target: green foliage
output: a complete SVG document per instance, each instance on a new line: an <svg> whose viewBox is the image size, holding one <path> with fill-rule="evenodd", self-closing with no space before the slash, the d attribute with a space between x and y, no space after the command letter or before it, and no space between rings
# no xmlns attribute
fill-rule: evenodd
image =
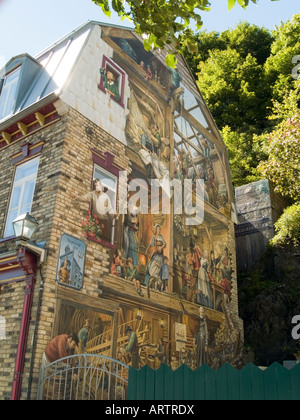
<svg viewBox="0 0 300 420"><path fill-rule="evenodd" d="M228 9L231 10L236 4L237 3L242 7L245 9L249 4L250 2L250 0L232 0L228 0ZM257 4L258 0L251 0L252 2L252 3ZM270 0L273 1L279 1L277 0Z"/></svg>
<svg viewBox="0 0 300 420"><path fill-rule="evenodd" d="M286 209L283 214L278 220L275 225L276 233L275 237L272 239L271 244L274 245L282 245L291 243L296 246L300 244L300 204L294 204Z"/></svg>
<svg viewBox="0 0 300 420"><path fill-rule="evenodd" d="M261 175L257 173L256 168L260 159L266 159L266 154L265 156L258 142L253 144L253 135L250 133L242 133L234 131L228 126L225 126L221 132L222 136L227 147L230 166L231 169L232 181L235 186L236 187L257 181L261 179Z"/></svg>
<svg viewBox="0 0 300 420"><path fill-rule="evenodd" d="M199 31L203 24L200 12L209 11L209 0L149 0L145 1L135 0L98 0L91 0L96 4L101 7L102 11L110 18L112 9L122 18L127 18L132 21L138 34L146 36L145 43L145 48L149 48L149 42L153 48L162 48L167 44L173 44L180 50L179 37L183 37L192 50L196 47L195 39L190 30L191 22ZM229 9L233 8L237 3L244 8L248 6L250 0L224 0L228 2ZM177 62L169 57L169 61L175 66ZM254 4L258 0L251 0ZM170 51L173 56L174 52Z"/></svg>
<svg viewBox="0 0 300 420"><path fill-rule="evenodd" d="M300 54L300 14L293 16L292 21L288 20L285 24L284 22L271 33L274 39L271 50L271 54L266 63L265 69L269 84L272 85L272 98L281 100L283 99L286 87L293 88L294 84L294 80L292 76L292 72L295 65L292 58Z"/></svg>
<svg viewBox="0 0 300 420"><path fill-rule="evenodd" d="M223 51L217 50L210 51L210 55L208 59L205 63L200 63L200 69L198 85L219 127L221 128L228 124L234 130L244 131L252 126L256 126L260 123L266 118L263 76L262 68L258 64L256 58L249 54L244 58L234 49L229 48Z"/></svg>
<svg viewBox="0 0 300 420"><path fill-rule="evenodd" d="M269 135L260 136L265 139L265 150L269 158L259 164L258 171L265 177L272 181L275 187L275 191L295 201L295 204L287 208L275 225L276 235L271 242L271 245L282 245L291 243L295 245L300 245L300 152L300 112L298 108L298 104L300 96L300 82L297 82L294 90L287 92L283 102L274 101L273 115L269 117L278 123Z"/></svg>
<svg viewBox="0 0 300 420"><path fill-rule="evenodd" d="M278 125L274 129L269 135L262 136L267 140L265 143L265 150L268 156L268 160L261 162L258 169L262 175L272 181L275 186L275 191L280 193L284 196L291 198L296 201L300 199L300 156L299 152L300 148L300 112L298 108L298 102L300 95L300 86L298 81L298 88L292 91L287 95L282 103L275 102L273 115L269 118L279 121Z"/></svg>

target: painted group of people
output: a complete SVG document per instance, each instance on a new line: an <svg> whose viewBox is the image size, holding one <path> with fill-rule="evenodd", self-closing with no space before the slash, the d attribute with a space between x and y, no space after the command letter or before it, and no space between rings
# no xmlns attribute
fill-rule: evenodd
<svg viewBox="0 0 300 420"><path fill-rule="evenodd" d="M186 255L178 256L178 252L177 245L174 246L174 254L176 257L174 260L181 274L182 288L182 293L187 299L209 308L214 308L212 283L217 284L224 288L225 302L229 304L231 297L231 273L229 252L225 247L224 254L217 257L215 256L215 252L211 250L210 255L205 251L201 250L200 247L191 240L190 247L190 252Z"/></svg>
<svg viewBox="0 0 300 420"><path fill-rule="evenodd" d="M139 277L139 266L142 264L139 262L138 251L138 245L136 235L139 229L139 224L137 215L133 214L129 214L125 216L123 235L123 250L116 250L113 259L111 266L111 274L132 281L136 288L137 293L142 296L141 283ZM154 228L153 237L146 251L146 255L152 250L151 256L146 267L146 272L144 284L146 287L150 282L150 288L152 284L159 282L159 286L158 290L163 291L168 291L169 276L173 274L170 269L168 257L164 255L164 250L167 245L161 233L161 227L158 223Z"/></svg>

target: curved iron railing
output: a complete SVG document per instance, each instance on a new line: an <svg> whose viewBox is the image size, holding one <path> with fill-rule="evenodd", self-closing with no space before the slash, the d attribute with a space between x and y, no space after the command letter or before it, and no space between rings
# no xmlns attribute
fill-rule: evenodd
<svg viewBox="0 0 300 420"><path fill-rule="evenodd" d="M47 365L42 365L40 370L37 400L125 400L127 396L128 382L128 366L120 361L104 356L92 354L80 354L64 358Z"/></svg>

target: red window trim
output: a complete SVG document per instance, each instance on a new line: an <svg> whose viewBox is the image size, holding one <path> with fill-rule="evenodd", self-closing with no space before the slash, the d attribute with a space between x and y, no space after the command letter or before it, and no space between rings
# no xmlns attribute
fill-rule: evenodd
<svg viewBox="0 0 300 420"><path fill-rule="evenodd" d="M119 177L119 173L125 170L114 162L115 156L107 151L102 153L95 149L91 149L93 162L101 168L105 170L113 175L117 178L117 204L118 202L118 195ZM114 250L116 247L114 244L115 240L116 230L115 228L113 243L107 242L103 240L98 240L87 235L87 239L100 244L103 246Z"/></svg>
<svg viewBox="0 0 300 420"><path fill-rule="evenodd" d="M119 67L111 60L107 57L103 56L102 64L102 68L106 68L107 63L119 73L121 74L121 78L122 78L121 82L120 99L118 102L113 96L111 96L112 100L113 100L124 108L125 107L124 103L125 89L125 77L126 75L124 71ZM106 93L106 91L104 87L104 82L101 76L100 79L100 83L98 84L98 88L102 91Z"/></svg>

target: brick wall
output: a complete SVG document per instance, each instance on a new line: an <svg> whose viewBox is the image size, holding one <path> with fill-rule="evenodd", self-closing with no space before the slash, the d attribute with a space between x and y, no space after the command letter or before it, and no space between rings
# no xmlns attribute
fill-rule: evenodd
<svg viewBox="0 0 300 420"><path fill-rule="evenodd" d="M0 205L0 232L3 234L12 185L14 177L14 167L10 157L21 150L21 145L27 142L35 144L43 140L45 143L41 156L31 214L39 221L39 228L36 241L49 241L51 235L52 223L61 164L63 140L65 135L65 120L62 119L54 124L1 150L0 163L1 168L0 181L2 186L0 194L1 198ZM10 399L20 328L20 324L23 310L25 281L2 286L0 294L0 313L6 320L6 340L0 340L0 399ZM31 346L36 310L38 287L36 287L26 355L25 360L25 369L23 379L23 389L22 398L26 398L27 392L31 352ZM12 251L16 246L14 241L0 243L0 251ZM49 288L46 284L44 300L54 296L55 288ZM48 310L46 317L47 319L49 311L53 311L53 307ZM38 274L37 284L41 281ZM48 195L45 201L45 194Z"/></svg>
<svg viewBox="0 0 300 420"><path fill-rule="evenodd" d="M96 149L100 152L110 152L116 156L115 162L122 167L129 167L130 163L125 155L125 146L110 136L70 107L69 112L64 118L64 141L59 158L60 162L59 171L52 170L50 176L54 180L53 191L46 185L49 175L39 180L40 216L42 220L51 225L50 235L47 235L48 241L48 254L47 263L43 270L45 282L41 311L41 315L34 367L34 381L32 391L35 396L38 372L44 350L53 334L57 301L56 294L58 286L55 281L60 237L64 232L86 242L86 254L83 289L79 293L97 298L98 280L104 272L108 273L110 261L111 250L84 238L81 229L82 221L87 213L89 207L87 204L74 202L71 197L71 192L82 195L90 191L93 174L93 165L91 148ZM47 215L48 192L54 203L53 216ZM59 142L55 141L52 146L53 154L56 146ZM43 233L39 232L38 239L43 240ZM56 134L56 128L52 134Z"/></svg>

